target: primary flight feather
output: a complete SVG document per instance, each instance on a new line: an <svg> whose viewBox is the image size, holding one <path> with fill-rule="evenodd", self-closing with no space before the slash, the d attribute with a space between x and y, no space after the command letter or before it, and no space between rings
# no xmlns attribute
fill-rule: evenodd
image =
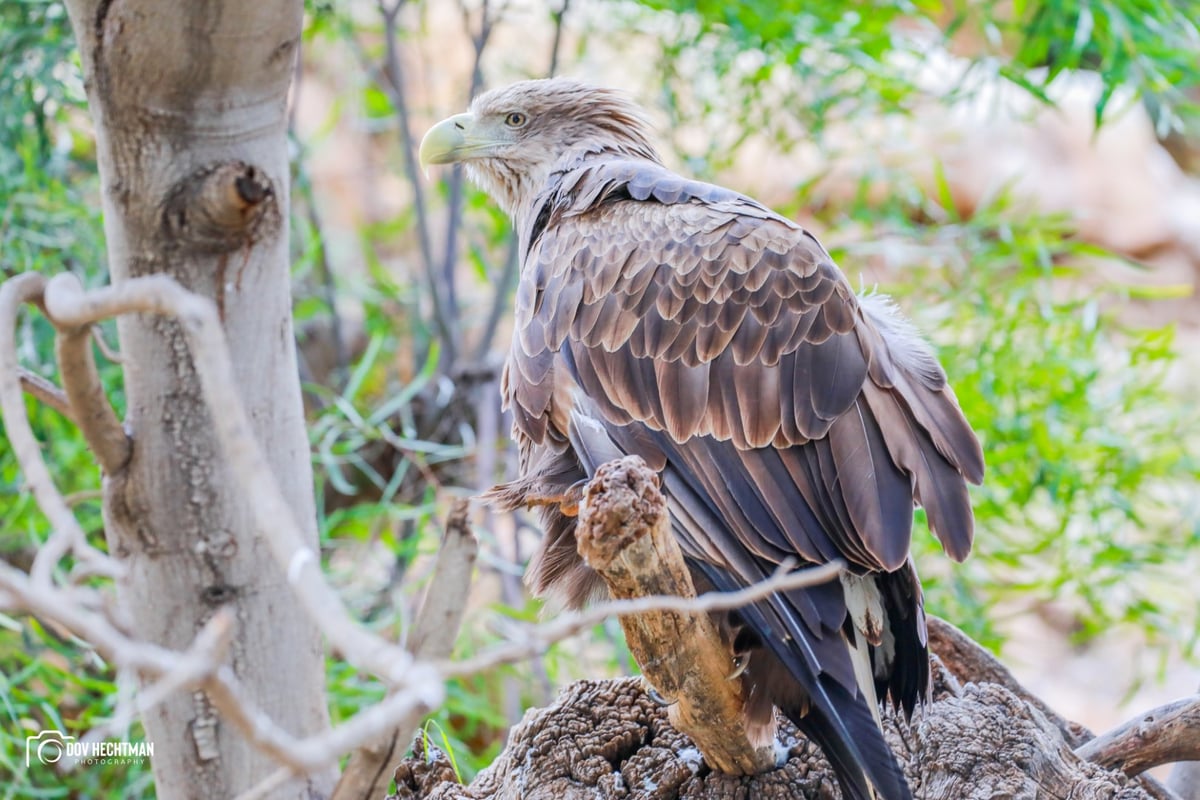
<svg viewBox="0 0 1200 800"><path fill-rule="evenodd" d="M952 558L962 560L972 546L973 520L965 483L983 479L983 454L931 350L883 296L858 296L813 234L738 192L679 176L661 165L642 113L622 94L569 79L520 82L479 96L469 110L431 128L419 148L423 164L458 162L512 216L520 236L521 267L514 334L502 385L521 455L522 477L492 493L505 506L539 505L546 536L526 576L533 590L578 605L603 590L598 579L577 555L567 497L605 461L635 453L661 472L674 530L700 589L732 590L760 581L787 558L814 564L842 558L850 572L839 582L777 595L722 619L732 662L745 686L752 734L771 736L776 706L824 749L848 798L902 800L912 796L874 718L877 694L909 712L928 688L928 657L920 586L909 557L913 505L924 506L931 528Z"/></svg>

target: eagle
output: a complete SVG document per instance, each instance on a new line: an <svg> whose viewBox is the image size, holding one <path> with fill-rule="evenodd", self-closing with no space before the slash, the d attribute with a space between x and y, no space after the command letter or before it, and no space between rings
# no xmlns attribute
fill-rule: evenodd
<svg viewBox="0 0 1200 800"><path fill-rule="evenodd" d="M805 228L737 191L681 176L667 168L651 143L651 127L639 107L620 91L558 78L520 82L479 95L467 111L432 126L419 146L421 164L463 163L467 174L511 216L519 238L520 270L514 332L501 383L520 454L520 476L490 494L502 507L537 506L546 534L525 576L534 593L577 607L605 590L576 552L574 517L581 488L602 463L637 454L660 474L675 534L699 589L729 591L759 582L790 561L810 565L839 560L847 566L840 581L775 594L718 621L730 651L731 677L743 681L749 734L772 737L777 708L824 751L847 798L905 800L912 795L879 727L879 702L886 698L907 714L928 694L929 666L921 586L909 554L914 504L924 507L930 528L950 557L961 562L971 548L974 522L966 485L983 481L983 451L930 347L885 296L856 293L822 244Z"/></svg>

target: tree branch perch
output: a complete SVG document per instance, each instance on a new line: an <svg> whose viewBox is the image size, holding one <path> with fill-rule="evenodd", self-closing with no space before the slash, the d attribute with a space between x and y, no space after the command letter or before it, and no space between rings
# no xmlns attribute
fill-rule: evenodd
<svg viewBox="0 0 1200 800"><path fill-rule="evenodd" d="M622 616L620 620L630 649L649 683L672 702L668 714L673 725L691 737L708 763L721 772L733 774L756 774L776 767L773 738L755 742L748 737L740 682L727 677L734 671L728 643L723 642L708 613L660 610ZM665 499L659 489L657 477L639 457L629 457L603 465L588 485L579 518L576 538L580 554L603 579L615 599L671 594L694 599L695 590L680 548L672 533Z"/></svg>

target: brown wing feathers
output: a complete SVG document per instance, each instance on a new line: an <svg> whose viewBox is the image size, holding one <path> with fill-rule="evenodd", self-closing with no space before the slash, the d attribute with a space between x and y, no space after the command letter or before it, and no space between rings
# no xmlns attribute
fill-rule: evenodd
<svg viewBox="0 0 1200 800"><path fill-rule="evenodd" d="M867 551L887 570L895 570L904 564L908 556L912 516L913 495L910 480L895 464L889 454L882 431L868 404L859 399L850 409L835 420L828 435L829 448L836 471L834 490L842 496L851 522L850 528L859 534Z"/></svg>
<svg viewBox="0 0 1200 800"><path fill-rule="evenodd" d="M536 360L538 369L521 368L530 382L515 400L535 415L545 409L544 360L548 352L571 349L584 387L613 423L635 420L668 433L677 443L703 434L731 440L738 449L794 446L829 436L817 459L819 483L832 494L828 516L853 542L847 555L867 567L896 569L908 550L910 508L914 495L927 506L931 524L954 558L964 557L971 541L971 515L960 473L978 482L983 465L977 442L959 412L937 363L919 341L885 305L869 298L863 308L821 246L805 232L731 193L713 207L694 201L704 187L655 167L632 171L639 182L629 196L664 197L668 202L603 202L591 210L570 205L530 252L536 297L518 310L518 362ZM613 192L614 179L599 165L572 184L574 198L592 202ZM606 185L603 193L584 189L588 179ZM670 175L657 195L652 175ZM631 171L626 161L612 169L623 175Z"/></svg>

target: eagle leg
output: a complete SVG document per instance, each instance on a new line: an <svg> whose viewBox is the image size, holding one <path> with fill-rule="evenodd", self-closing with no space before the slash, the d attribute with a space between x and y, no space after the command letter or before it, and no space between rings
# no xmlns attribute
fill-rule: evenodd
<svg viewBox="0 0 1200 800"><path fill-rule="evenodd" d="M527 494L524 499L525 504L528 508L546 506L558 506L561 513L568 517L577 517L583 498L584 491L589 479L582 479L569 486L562 493L541 495Z"/></svg>

